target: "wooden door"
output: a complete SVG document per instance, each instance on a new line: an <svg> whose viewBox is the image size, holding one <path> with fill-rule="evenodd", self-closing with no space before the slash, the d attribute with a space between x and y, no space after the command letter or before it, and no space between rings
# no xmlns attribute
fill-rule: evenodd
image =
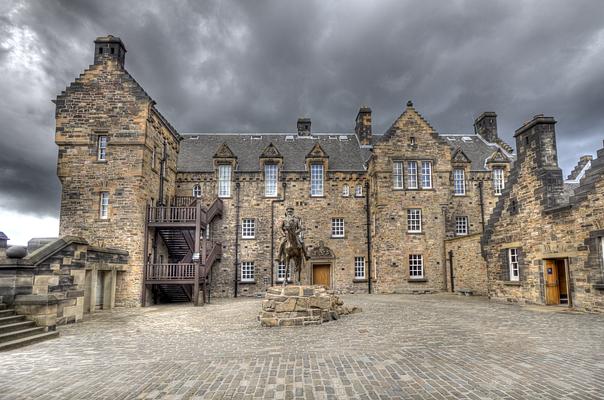
<svg viewBox="0 0 604 400"><path fill-rule="evenodd" d="M555 260L546 260L544 272L545 276L545 300L547 305L551 305L560 304L560 286L559 282L558 269Z"/></svg>
<svg viewBox="0 0 604 400"><path fill-rule="evenodd" d="M313 285L320 285L329 288L330 286L330 264L314 264L313 267Z"/></svg>

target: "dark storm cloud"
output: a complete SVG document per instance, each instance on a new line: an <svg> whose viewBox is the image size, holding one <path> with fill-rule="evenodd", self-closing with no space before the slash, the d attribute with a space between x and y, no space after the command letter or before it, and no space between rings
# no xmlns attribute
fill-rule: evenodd
<svg viewBox="0 0 604 400"><path fill-rule="evenodd" d="M311 116L314 131L350 131L359 105L366 104L374 110L374 131L381 132L400 114L407 99L413 99L418 110L441 132L471 132L473 118L485 109L498 112L501 136L511 142L514 129L537 113L556 116L561 165L567 173L580 154L594 152L604 136L604 3L600 1L543 1L356 1L240 1L169 2L77 1L14 2L0 7L0 43L1 99L0 116L0 206L39 215L56 215L60 189L55 174L56 148L53 142L54 108L50 101L91 63L93 37L109 33L122 37L128 50L126 67L158 103L160 110L181 132L224 131L292 131L297 116Z"/></svg>

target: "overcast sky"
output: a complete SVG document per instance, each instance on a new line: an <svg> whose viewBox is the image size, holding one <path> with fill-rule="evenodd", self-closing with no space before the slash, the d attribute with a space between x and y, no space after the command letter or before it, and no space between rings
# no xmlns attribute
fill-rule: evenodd
<svg viewBox="0 0 604 400"><path fill-rule="evenodd" d="M179 1L6 1L0 3L0 229L13 239L10 243L25 243L29 237L57 235L60 186L56 174L56 147L54 143L54 98L92 62L94 37L109 34L121 37L127 46L126 68L157 102L160 110L180 132L292 131L299 116L311 117L314 131L351 131L358 107L365 104L373 108L374 132L381 133L401 113L408 99L440 133L472 132L472 120L482 111L496 111L500 135L511 144L513 131L538 112L556 117L560 164L566 175L581 154L594 154L604 138L604 0L487 1L483 0L401 1Z"/></svg>

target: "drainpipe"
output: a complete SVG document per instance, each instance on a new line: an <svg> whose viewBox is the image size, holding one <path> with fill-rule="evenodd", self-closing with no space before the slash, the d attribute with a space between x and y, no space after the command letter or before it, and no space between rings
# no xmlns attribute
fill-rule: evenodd
<svg viewBox="0 0 604 400"><path fill-rule="evenodd" d="M239 241L240 221L240 183L238 180L236 183L236 202L235 206L236 210L236 220L235 243L235 272L234 276L235 278L234 289L234 297L236 298L238 295L238 279L239 257Z"/></svg>
<svg viewBox="0 0 604 400"><path fill-rule="evenodd" d="M482 231L484 234L485 228L485 214L484 207L483 186L483 181L479 181L478 185L479 189L480 203L481 217L481 221Z"/></svg>
<svg viewBox="0 0 604 400"><path fill-rule="evenodd" d="M285 197L287 184L284 180L282 183L282 197L279 199L271 201L271 257L270 261L271 269L271 286L274 286L274 262L275 258L274 253L274 223L275 225L274 216L274 207L275 203L281 203L285 201Z"/></svg>
<svg viewBox="0 0 604 400"><path fill-rule="evenodd" d="M368 293L371 294L372 292L372 272L371 268L372 264L371 237L371 229L370 206L369 188L370 189L369 181L366 181L365 186L366 208L365 206L366 218L366 223L367 245L367 255L368 287Z"/></svg>
<svg viewBox="0 0 604 400"><path fill-rule="evenodd" d="M451 292L454 293L454 280L453 261L453 252L451 249L449 252L449 258L450 274L451 288Z"/></svg>

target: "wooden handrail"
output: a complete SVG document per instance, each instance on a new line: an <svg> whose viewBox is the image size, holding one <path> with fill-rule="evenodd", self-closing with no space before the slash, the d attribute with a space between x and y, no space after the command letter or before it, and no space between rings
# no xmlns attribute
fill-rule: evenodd
<svg viewBox="0 0 604 400"><path fill-rule="evenodd" d="M147 264L146 269L146 280L149 281L180 280L193 280L195 276L195 268L196 264L192 263L171 263L169 264Z"/></svg>
<svg viewBox="0 0 604 400"><path fill-rule="evenodd" d="M196 207L149 207L149 211L147 220L151 223L167 223L190 222L195 222L196 216Z"/></svg>

